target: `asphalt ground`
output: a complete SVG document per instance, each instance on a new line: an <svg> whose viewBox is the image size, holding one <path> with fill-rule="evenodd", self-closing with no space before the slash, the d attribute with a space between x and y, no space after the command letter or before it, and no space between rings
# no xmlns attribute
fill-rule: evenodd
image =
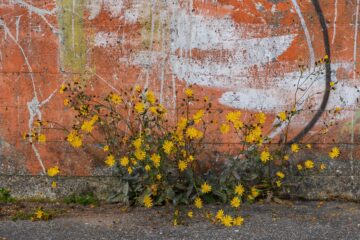
<svg viewBox="0 0 360 240"><path fill-rule="evenodd" d="M245 205L238 211L245 219L243 225L236 227L227 227L212 223L198 212L194 211L194 218L186 220L183 224L176 226L172 225L174 209L166 207L160 207L151 209L137 208L125 208L118 205L102 205L98 207L89 207L71 206L53 219L48 221L10 220L7 216L0 217L0 239L30 240L35 239L84 239L88 240L95 239L213 239L279 239L283 240L290 239L360 239L360 204L351 202L316 202L298 201L290 202L286 201L278 203L257 203L250 205ZM222 206L210 206L205 209L209 212L214 212ZM43 208L64 208L55 204Z"/></svg>

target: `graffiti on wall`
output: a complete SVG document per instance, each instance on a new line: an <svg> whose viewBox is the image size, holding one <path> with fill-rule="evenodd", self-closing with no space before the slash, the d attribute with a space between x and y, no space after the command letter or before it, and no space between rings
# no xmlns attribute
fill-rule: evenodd
<svg viewBox="0 0 360 240"><path fill-rule="evenodd" d="M215 101L219 108L236 108L245 111L263 111L273 115L280 111L288 109L293 101L295 86L303 72L299 69L299 65L306 65L309 72L314 69L316 60L327 55L331 57L331 62L317 81L303 83L309 85L311 90L304 93L304 98L311 98L311 103L318 112L310 112L306 118L298 119L295 124L298 133L294 135L296 141L310 133L327 108L343 107L346 111L339 117L346 129L338 140L356 142L355 130L358 119L356 110L359 93L357 86L359 79L359 10L360 0L341 1L303 0L278 1L272 0L181 0L171 1L149 0L0 0L0 81L3 91L1 114L1 137L13 151L25 156L25 170L35 174L44 173L47 166L62 161L69 173L88 174L92 169L82 169L81 163L72 163L64 150L53 151L34 143L29 146L21 142L21 134L32 129L35 120L52 117L65 120L66 115L58 90L62 83L84 76L95 79L98 83L94 91L101 89L114 91L125 86L141 85L155 89L161 102L175 109L178 103L177 91L190 84L195 84ZM337 91L329 93L329 81L337 82ZM1 172L9 172L12 168L11 163L6 163Z"/></svg>

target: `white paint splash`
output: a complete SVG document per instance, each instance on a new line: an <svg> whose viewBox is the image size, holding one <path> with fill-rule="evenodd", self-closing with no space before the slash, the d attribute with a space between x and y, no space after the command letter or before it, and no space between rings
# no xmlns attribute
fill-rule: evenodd
<svg viewBox="0 0 360 240"><path fill-rule="evenodd" d="M100 13L102 9L103 8L110 13L111 17L120 17L122 13L124 2L123 0L89 0L87 6L90 14L89 15L88 19L91 20L95 19Z"/></svg>
<svg viewBox="0 0 360 240"><path fill-rule="evenodd" d="M89 11L89 15L88 19L91 20L95 19L101 11L102 5L102 0L89 0L88 4L87 6Z"/></svg>
<svg viewBox="0 0 360 240"><path fill-rule="evenodd" d="M98 47L102 47L104 48L108 47L112 47L116 46L119 41L119 44L121 40L117 34L118 33L110 32L97 32L94 39L94 46Z"/></svg>
<svg viewBox="0 0 360 240"><path fill-rule="evenodd" d="M239 35L235 42L224 43L224 49L233 47L226 57L219 62L216 56L207 56L204 60L189 59L173 55L170 59L173 73L180 79L184 80L190 84L196 84L204 86L228 89L238 88L248 86L252 80L248 76L249 68L255 66L261 67L265 64L274 60L288 49L296 35L287 35L265 38L243 39ZM221 45L217 47L221 49Z"/></svg>

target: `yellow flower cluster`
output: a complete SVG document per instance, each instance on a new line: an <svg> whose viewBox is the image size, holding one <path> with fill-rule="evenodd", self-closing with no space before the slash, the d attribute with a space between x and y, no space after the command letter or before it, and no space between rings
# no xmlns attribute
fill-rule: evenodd
<svg viewBox="0 0 360 240"><path fill-rule="evenodd" d="M260 126L254 126L253 129L252 128L246 136L245 139L246 142L251 143L259 142L260 144L262 141L262 130Z"/></svg>
<svg viewBox="0 0 360 240"><path fill-rule="evenodd" d="M230 216L232 215L225 215L223 210L221 209L219 210L218 210L215 216L215 221L218 221L223 225L227 227L235 226L239 226L243 224L244 220L241 216L235 217Z"/></svg>

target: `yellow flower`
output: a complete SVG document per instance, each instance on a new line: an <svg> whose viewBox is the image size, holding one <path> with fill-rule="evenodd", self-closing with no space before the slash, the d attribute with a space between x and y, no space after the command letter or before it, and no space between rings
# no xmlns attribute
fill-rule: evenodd
<svg viewBox="0 0 360 240"><path fill-rule="evenodd" d="M306 146L308 149L312 149L312 145L310 144L306 144Z"/></svg>
<svg viewBox="0 0 360 240"><path fill-rule="evenodd" d="M109 146L107 145L106 144L103 148L104 153L105 152L109 151Z"/></svg>
<svg viewBox="0 0 360 240"><path fill-rule="evenodd" d="M129 158L126 156L125 156L121 158L120 161L120 165L124 167L128 166L129 162Z"/></svg>
<svg viewBox="0 0 360 240"><path fill-rule="evenodd" d="M76 131L72 131L68 134L67 139L67 140L73 147L78 148L82 146L82 139L78 134Z"/></svg>
<svg viewBox="0 0 360 240"><path fill-rule="evenodd" d="M158 113L158 108L155 106L151 106L149 109L151 113L155 114L156 116Z"/></svg>
<svg viewBox="0 0 360 240"><path fill-rule="evenodd" d="M141 161L145 159L146 155L146 152L141 150L142 149L136 149L134 153L135 158Z"/></svg>
<svg viewBox="0 0 360 240"><path fill-rule="evenodd" d="M190 98L191 97L193 97L193 90L189 88L185 89L185 95Z"/></svg>
<svg viewBox="0 0 360 240"><path fill-rule="evenodd" d="M340 151L338 147L334 147L334 149L333 147L329 153L329 157L332 159L336 159L335 158L339 157L340 153Z"/></svg>
<svg viewBox="0 0 360 240"><path fill-rule="evenodd" d="M187 160L189 161L187 162L193 162L195 159L193 155L189 155Z"/></svg>
<svg viewBox="0 0 360 240"><path fill-rule="evenodd" d="M323 163L320 164L320 169L321 171L325 169L326 167L327 166Z"/></svg>
<svg viewBox="0 0 360 240"><path fill-rule="evenodd" d="M339 113L342 109L340 107L336 107L334 112L337 113Z"/></svg>
<svg viewBox="0 0 360 240"><path fill-rule="evenodd" d="M233 122L234 128L238 130L242 128L244 126L243 122L239 121L235 121L237 122Z"/></svg>
<svg viewBox="0 0 360 240"><path fill-rule="evenodd" d="M223 124L220 126L220 130L222 134L225 134L229 132L230 128L231 127L227 124Z"/></svg>
<svg viewBox="0 0 360 240"><path fill-rule="evenodd" d="M187 214L189 218L193 218L193 211L189 211Z"/></svg>
<svg viewBox="0 0 360 240"><path fill-rule="evenodd" d="M297 168L299 171L303 170L303 168L301 164L297 164Z"/></svg>
<svg viewBox="0 0 360 240"><path fill-rule="evenodd" d="M155 167L158 168L160 165L161 158L159 154L154 153L154 155L153 153L150 159L152 160L152 161Z"/></svg>
<svg viewBox="0 0 360 240"><path fill-rule="evenodd" d="M306 160L304 164L305 168L310 169L312 169L314 166L314 162L311 160Z"/></svg>
<svg viewBox="0 0 360 240"><path fill-rule="evenodd" d="M186 131L186 136L191 139L198 139L202 137L203 135L203 133L195 128L193 127L189 127Z"/></svg>
<svg viewBox="0 0 360 240"><path fill-rule="evenodd" d="M136 91L140 93L142 89L139 85L136 85L135 87L135 91Z"/></svg>
<svg viewBox="0 0 360 240"><path fill-rule="evenodd" d="M84 121L84 122L81 127L81 131L82 129L85 133L86 132L90 133L93 129L94 128L93 126L93 122L91 121Z"/></svg>
<svg viewBox="0 0 360 240"><path fill-rule="evenodd" d="M222 219L222 224L227 227L233 226L232 225L233 220L232 217L230 215L225 215Z"/></svg>
<svg viewBox="0 0 360 240"><path fill-rule="evenodd" d="M287 155L286 155L282 158L286 161L290 160L289 159L289 156Z"/></svg>
<svg viewBox="0 0 360 240"><path fill-rule="evenodd" d="M152 91L148 91L146 94L146 98L149 103L153 105L154 103L155 105L156 99L155 95Z"/></svg>
<svg viewBox="0 0 360 240"><path fill-rule="evenodd" d="M243 184L238 184L235 188L234 190L237 195L242 196L245 190L243 186L241 185Z"/></svg>
<svg viewBox="0 0 360 240"><path fill-rule="evenodd" d="M233 225L235 226L239 226L243 224L244 220L241 216L239 216L233 219Z"/></svg>
<svg viewBox="0 0 360 240"><path fill-rule="evenodd" d="M38 210L35 214L36 218L41 219L43 217L44 213L42 210Z"/></svg>
<svg viewBox="0 0 360 240"><path fill-rule="evenodd" d="M62 94L66 91L66 87L67 88L65 84L62 84L59 90L59 93Z"/></svg>
<svg viewBox="0 0 360 240"><path fill-rule="evenodd" d="M51 188L56 188L57 186L57 182L55 181L53 181L51 185L53 187Z"/></svg>
<svg viewBox="0 0 360 240"><path fill-rule="evenodd" d="M171 152L174 146L174 143L170 141L166 140L165 139L163 146L162 146L165 153L169 155Z"/></svg>
<svg viewBox="0 0 360 240"><path fill-rule="evenodd" d="M203 203L201 198L197 197L194 202L195 207L199 209L201 209L203 207Z"/></svg>
<svg viewBox="0 0 360 240"><path fill-rule="evenodd" d="M129 166L127 170L129 174L132 174L133 170L131 167L130 168Z"/></svg>
<svg viewBox="0 0 360 240"><path fill-rule="evenodd" d="M216 215L215 218L219 220L223 220L222 219L224 215L224 211L221 209L219 210L218 210Z"/></svg>
<svg viewBox="0 0 360 240"><path fill-rule="evenodd" d="M162 177L161 174L157 174L156 177L157 180L160 181Z"/></svg>
<svg viewBox="0 0 360 240"><path fill-rule="evenodd" d="M281 183L282 184L280 180L277 180L276 183L277 187L281 187Z"/></svg>
<svg viewBox="0 0 360 240"><path fill-rule="evenodd" d="M178 164L178 167L181 172L183 172L187 167L187 162L182 160L180 160Z"/></svg>
<svg viewBox="0 0 360 240"><path fill-rule="evenodd" d="M211 184L210 186L209 184L205 182L201 185L201 189L202 193L206 194L207 193L211 192L212 190Z"/></svg>
<svg viewBox="0 0 360 240"><path fill-rule="evenodd" d="M262 112L260 112L255 115L255 116L257 120L260 124L264 124L266 120L266 115Z"/></svg>
<svg viewBox="0 0 360 240"><path fill-rule="evenodd" d="M269 152L265 150L266 151L262 151L260 157L261 162L265 164L267 162L271 159L271 156Z"/></svg>
<svg viewBox="0 0 360 240"><path fill-rule="evenodd" d="M143 203L145 207L150 208L153 206L153 201L151 197L152 196L146 195L143 199Z"/></svg>
<svg viewBox="0 0 360 240"><path fill-rule="evenodd" d="M330 83L330 87L334 87L335 86L335 82L331 81Z"/></svg>
<svg viewBox="0 0 360 240"><path fill-rule="evenodd" d="M110 167L114 166L115 164L115 159L113 155L111 154L109 155L108 155L105 161L106 164Z"/></svg>
<svg viewBox="0 0 360 240"><path fill-rule="evenodd" d="M54 166L56 167L49 168L47 171L48 176L52 177L58 175L60 172L59 168L57 167L59 166Z"/></svg>
<svg viewBox="0 0 360 240"><path fill-rule="evenodd" d="M195 124L199 123L201 120L204 114L204 110L199 110L195 115L194 113L193 119Z"/></svg>
<svg viewBox="0 0 360 240"><path fill-rule="evenodd" d="M298 144L292 144L291 147L291 151L295 153L297 153L298 152L300 148L299 148Z"/></svg>
<svg viewBox="0 0 360 240"><path fill-rule="evenodd" d="M187 123L187 119L182 117L181 117L177 124L177 130L180 131L181 131L186 128Z"/></svg>
<svg viewBox="0 0 360 240"><path fill-rule="evenodd" d="M230 122L234 123L240 120L241 114L241 112L239 111L235 111L233 112L229 112L226 116L226 120Z"/></svg>
<svg viewBox="0 0 360 240"><path fill-rule="evenodd" d="M279 171L275 174L280 178L283 179L285 176L285 174Z"/></svg>
<svg viewBox="0 0 360 240"><path fill-rule="evenodd" d="M44 134L40 134L38 137L38 142L41 143L45 143L46 141L46 136Z"/></svg>
<svg viewBox="0 0 360 240"><path fill-rule="evenodd" d="M133 145L136 149L137 149L141 148L142 144L142 139L140 138L135 139L132 143Z"/></svg>
<svg viewBox="0 0 360 240"><path fill-rule="evenodd" d="M230 203L232 207L237 208L240 206L240 199L238 197L234 197L231 201Z"/></svg>
<svg viewBox="0 0 360 240"><path fill-rule="evenodd" d="M68 106L70 102L70 100L66 98L66 100L65 98L63 102L64 106Z"/></svg>
<svg viewBox="0 0 360 240"><path fill-rule="evenodd" d="M122 101L122 100L121 96L120 96L116 94L112 93L110 96L110 98L111 102L112 102L117 105L121 103Z"/></svg>
<svg viewBox="0 0 360 240"><path fill-rule="evenodd" d="M136 104L134 108L136 112L140 114L144 113L145 109L145 105L141 102L140 102Z"/></svg>
<svg viewBox="0 0 360 240"><path fill-rule="evenodd" d="M277 117L282 121L286 121L287 117L287 116L286 112L282 112L278 113Z"/></svg>
<svg viewBox="0 0 360 240"><path fill-rule="evenodd" d="M151 169L150 165L146 165L145 167L145 171L150 171Z"/></svg>
<svg viewBox="0 0 360 240"><path fill-rule="evenodd" d="M252 187L251 190L251 194L255 199L259 194L259 190L254 187Z"/></svg>

